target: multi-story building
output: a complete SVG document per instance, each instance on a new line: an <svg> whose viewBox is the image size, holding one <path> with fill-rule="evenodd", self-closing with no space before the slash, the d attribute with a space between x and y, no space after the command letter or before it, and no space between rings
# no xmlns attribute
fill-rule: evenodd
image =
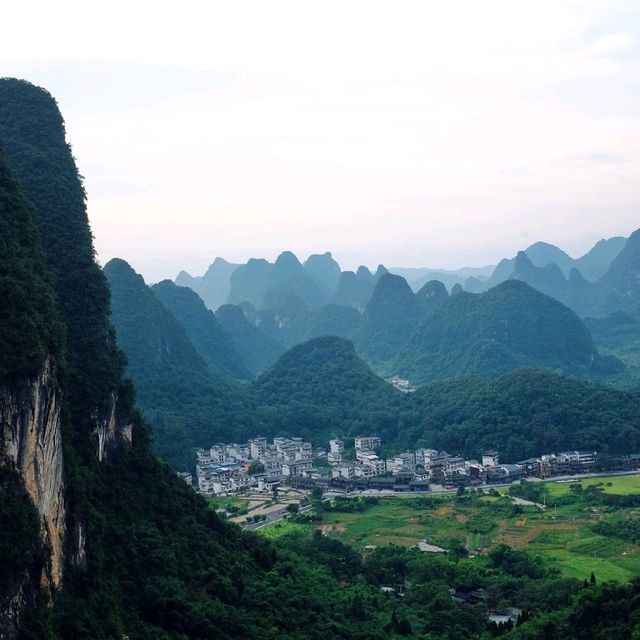
<svg viewBox="0 0 640 640"><path fill-rule="evenodd" d="M249 441L250 451L250 455L251 459L258 460L264 457L267 451L267 443L266 438L262 437L258 437Z"/></svg>
<svg viewBox="0 0 640 640"><path fill-rule="evenodd" d="M499 457L497 452L493 450L487 451L482 454L482 467L493 467L498 466L499 462Z"/></svg>
<svg viewBox="0 0 640 640"><path fill-rule="evenodd" d="M355 437L355 449L357 450L364 449L369 450L373 450L379 448L381 444L381 438L374 436L362 436L360 435Z"/></svg>
<svg viewBox="0 0 640 640"><path fill-rule="evenodd" d="M330 449L330 453L337 455L342 455L345 449L344 442L339 439L333 439L329 441Z"/></svg>

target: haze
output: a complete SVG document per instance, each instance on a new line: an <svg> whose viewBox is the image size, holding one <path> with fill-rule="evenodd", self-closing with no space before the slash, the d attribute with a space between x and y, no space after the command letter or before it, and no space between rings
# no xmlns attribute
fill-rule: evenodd
<svg viewBox="0 0 640 640"><path fill-rule="evenodd" d="M79 3L17 3L4 7L0 75L23 77L48 89L58 99L88 193L89 213L101 262L122 256L151 281L174 276L182 268L199 275L217 254L238 262L253 256L272 258L286 248L302 257L331 249L344 269L360 265L455 267L492 263L537 240L547 240L578 256L600 238L627 234L638 227L640 195L639 3L578 2L330 2L297 2Z"/></svg>

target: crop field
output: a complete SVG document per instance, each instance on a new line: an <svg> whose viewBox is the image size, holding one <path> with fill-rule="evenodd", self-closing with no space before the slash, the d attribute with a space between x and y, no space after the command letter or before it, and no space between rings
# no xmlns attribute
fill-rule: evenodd
<svg viewBox="0 0 640 640"><path fill-rule="evenodd" d="M592 528L603 520L613 517L640 516L640 509L595 505L585 502L568 483L547 482L545 486L547 506L544 510L534 506L513 504L507 496L480 494L471 491L461 498L451 495L397 496L381 497L359 510L346 509L342 511L339 503L334 503L329 510L324 511L319 522L311 524L270 525L260 530L263 535L278 536L294 530L319 528L325 535L337 538L364 553L378 546L392 544L409 547L425 539L431 544L448 548L454 540L462 541L471 556L482 556L498 544L505 544L541 557L549 566L556 567L563 576L581 579L589 578L592 570L600 580L628 581L640 574L640 546L625 540L595 533ZM580 483L583 487L596 486L604 493L625 496L640 494L640 475L583 479ZM554 505L554 498L562 504Z"/></svg>

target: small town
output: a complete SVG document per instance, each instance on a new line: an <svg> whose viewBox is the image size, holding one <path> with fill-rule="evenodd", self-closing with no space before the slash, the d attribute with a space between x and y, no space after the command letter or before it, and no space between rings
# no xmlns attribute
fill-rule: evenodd
<svg viewBox="0 0 640 640"><path fill-rule="evenodd" d="M386 459L380 458L381 438L374 436L357 435L353 441L353 449L348 449L342 439L331 439L327 450L297 438L276 437L269 443L265 437L257 437L244 444L216 444L207 449L197 449L196 479L189 473L179 473L181 477L204 496L227 496L248 491L273 492L282 489L310 491L317 487L325 491L351 492L366 491L418 492L452 490L462 487L507 484L524 479L539 479L601 472L632 471L640 469L640 453L611 457L598 455L597 451L579 450L546 454L514 463L501 463L497 451L485 451L479 460L470 460L433 449L422 448L402 452Z"/></svg>

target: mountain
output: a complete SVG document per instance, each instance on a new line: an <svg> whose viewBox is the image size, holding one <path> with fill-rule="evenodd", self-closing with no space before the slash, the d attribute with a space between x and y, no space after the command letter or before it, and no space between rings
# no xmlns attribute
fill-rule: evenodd
<svg viewBox="0 0 640 640"><path fill-rule="evenodd" d="M568 275L569 271L575 267L575 261L565 252L554 245L544 242L539 241L529 246L524 253L531 262L533 264L540 267L545 267L548 265L555 264L563 274Z"/></svg>
<svg viewBox="0 0 640 640"><path fill-rule="evenodd" d="M234 528L225 524L150 451L147 430L133 409L131 385L122 379L123 358L117 350L109 320L109 288L95 260L81 182L64 133L64 125L54 99L45 91L21 80L0 79L0 131L13 171L33 207L24 208L24 200L7 178L5 161L0 158L0 229L0 286L9 285L0 310L0 343L6 346L12 339L20 339L20 358L2 348L3 379L0 383L0 412L11 428L0 431L0 607L0 635L5 638L114 638L127 634L146 639L196 634L230 638L232 615L234 629L247 624L230 603L233 588L227 587L240 565L246 575L263 571L264 556ZM159 600L168 595L191 610L198 603L199 621L193 614L180 621L157 614L167 608ZM206 588L205 570L216 574L214 595L212 579ZM192 581L197 574L203 580L195 592ZM64 325L64 336L56 330L58 322Z"/></svg>
<svg viewBox="0 0 640 640"><path fill-rule="evenodd" d="M379 265L375 275L365 266L360 266L355 273L351 271L342 272L339 279L332 299L332 303L343 306L353 307L364 313L365 308L371 297L375 286L378 281L387 271L383 265Z"/></svg>
<svg viewBox="0 0 640 640"><path fill-rule="evenodd" d="M568 282L559 266L555 263L549 263L543 267L535 265L526 252L518 252L513 267L510 279L521 280L525 282L542 293L561 301L566 301L568 297Z"/></svg>
<svg viewBox="0 0 640 640"><path fill-rule="evenodd" d="M103 267L111 289L112 319L116 330L118 342L127 357L127 372L136 386L138 402L153 427L158 453L178 469L190 469L192 446L203 446L239 435L243 419L243 401L239 393L221 378L214 378L203 358L189 339L185 327L160 301L140 276L123 260L113 259Z"/></svg>
<svg viewBox="0 0 640 640"><path fill-rule="evenodd" d="M617 372L621 367L619 361L600 357L587 330L576 314L557 301L535 290L524 282L509 280L483 294L460 293L440 302L419 325L409 343L399 354L395 362L395 371L417 384L435 380L470 375L493 377L518 368L545 368L576 375L593 375L606 372Z"/></svg>
<svg viewBox="0 0 640 640"><path fill-rule="evenodd" d="M262 309L268 305L273 306L273 299L280 300L289 295L295 295L311 308L320 307L325 301L325 297L319 285L306 273L304 268L295 255L291 252L287 251L281 253L273 264L263 259L251 259L244 265L240 265L231 276L231 287L227 302L237 304L248 301L257 309Z"/></svg>
<svg viewBox="0 0 640 640"><path fill-rule="evenodd" d="M314 312L309 319L309 328L307 334L307 339L323 336L332 335L347 338L351 337L354 332L360 326L362 315L358 310L352 307L330 304L322 307Z"/></svg>
<svg viewBox="0 0 640 640"><path fill-rule="evenodd" d="M197 277L193 277L182 270L175 279L175 283L179 286L188 287L195 291L203 301L206 307L214 311L221 305L225 304L229 295L231 286L231 276L239 265L230 263L220 257L216 257L203 276Z"/></svg>
<svg viewBox="0 0 640 640"><path fill-rule="evenodd" d="M359 354L368 362L375 366L379 366L393 358L401 347L407 342L420 319L422 310L417 297L413 292L404 278L387 273L381 277L376 285L372 296L366 307L360 327L354 336L354 343Z"/></svg>
<svg viewBox="0 0 640 640"><path fill-rule="evenodd" d="M86 212L68 189L81 187L55 101L44 91L23 82L0 80L0 137L13 132L13 153L24 161L13 182L0 165L0 286L7 297L0 308L0 345L20 339L21 349L0 352L4 378L0 379L0 636L6 639L101 640L237 639L422 638L428 635L435 640L481 635L486 627L485 615L450 599L450 588L469 581L468 564L386 546L365 559L337 540L300 529L273 542L227 522L152 453L150 431L133 404L134 388L123 376L124 361L116 345L109 319L109 288L96 262L81 263L93 250ZM356 356L349 342L336 338L322 338L291 350L247 392L272 402L246 417L275 430L281 423L293 432L377 431L390 441L421 432L428 436L437 416L437 431L456 435L451 425L472 399L475 410L463 424L470 442L484 431L505 438L505 427L528 429L536 446L550 425L565 440L583 435L586 445L638 446L638 397L555 377L546 385L536 384L530 371L513 394L476 391L469 381L444 394L444 406L428 405L437 392L415 400L380 381ZM501 599L520 592L535 614L515 630L519 637L539 637L559 619L563 631L578 623L581 637L631 636L636 588L578 584L552 574L535 582L494 567L474 573L474 583ZM140 353L153 358L182 390L172 403L176 413L189 408L189 389L171 363L185 367L187 377L208 372L182 327L126 262L116 261L105 267L121 289L113 307ZM407 584L407 597L399 599L380 592L389 579ZM535 592L561 594L563 611L552 613ZM26 190L29 207L19 193L24 179L37 173L42 192ZM66 246L72 255L55 256L49 246ZM63 271L76 260L83 277ZM201 393L197 410L207 412L207 395ZM523 552L513 551L514 563L528 562ZM189 424L198 415L175 415ZM240 415L243 409L235 407L229 417ZM485 406L492 410L478 422Z"/></svg>
<svg viewBox="0 0 640 640"><path fill-rule="evenodd" d="M251 374L255 376L274 364L277 359L281 356L285 349L282 345L261 330L248 320L244 312L240 307L233 305L221 305L216 312L216 316L225 332L231 337L234 346Z"/></svg>
<svg viewBox="0 0 640 640"><path fill-rule="evenodd" d="M29 377L37 375L43 368L47 357L60 357L63 339L62 328L55 303L51 275L46 268L37 230L28 201L16 182L0 150L0 247L0 300L0 334L3 338L0 354L0 384L5 384L13 377Z"/></svg>
<svg viewBox="0 0 640 640"><path fill-rule="evenodd" d="M524 253L533 267L545 268L551 265L556 265L554 271L560 271L565 278L569 277L572 270L577 269L588 282L594 282L604 275L616 257L624 247L626 240L623 236L599 240L587 253L577 259L571 258L567 253L555 246L544 242L536 242L512 259L502 259L487 280L482 281L474 277L468 278L464 285L465 289L471 292L480 293L494 287L511 277L517 267L518 255ZM557 273L549 276L557 280Z"/></svg>
<svg viewBox="0 0 640 640"><path fill-rule="evenodd" d="M335 435L349 435L356 435L359 431L374 432L388 428L388 422L394 419L388 414L404 400L404 395L376 376L357 355L351 342L340 337L324 336L294 346L254 382L251 388L258 410L258 419L264 433L287 433L319 441Z"/></svg>
<svg viewBox="0 0 640 640"><path fill-rule="evenodd" d="M623 237L618 236L607 239L603 239L599 241L585 254L576 260L574 265L588 281L596 281L605 274L613 261L625 246L627 239Z"/></svg>
<svg viewBox="0 0 640 640"><path fill-rule="evenodd" d="M4 160L0 156L0 286L7 297L0 308L0 345L20 339L20 350L2 352L0 459L0 633L3 638L102 640L131 637L138 640L283 638L323 638L381 637L379 628L398 618L392 600L377 602L380 586L366 582L360 556L337 541L311 535L274 545L222 520L200 497L151 453L149 431L134 408L132 385L122 378L123 360L116 347L109 321L109 288L96 262L81 262L93 252L83 197L74 201L74 192L82 192L80 179L64 136L64 126L54 100L43 90L24 82L0 79L0 138L10 132L20 186L32 179L39 189L27 190L30 208L6 174ZM164 327L149 327L151 341L172 324L152 303L152 291L140 289L140 279L118 261L108 270L121 271L124 280ZM85 267L79 276L60 267L76 262ZM55 255L50 246L69 248L68 255ZM358 598L374 605L354 608ZM418 626L417 633L425 634L428 620ZM41 207L45 193L52 207ZM57 335L57 317L65 330ZM171 354L155 352L160 361ZM107 398L102 394L113 381Z"/></svg>
<svg viewBox="0 0 640 640"><path fill-rule="evenodd" d="M440 301L449 297L445 285L441 282L437 280L431 280L423 285L416 294L416 298L424 316Z"/></svg>
<svg viewBox="0 0 640 640"><path fill-rule="evenodd" d="M496 448L504 460L522 460L543 451L557 451L580 448L619 453L640 449L640 401L638 395L543 371L516 371L493 380L461 379L435 383L419 388L412 396L416 411L423 417L418 430L404 434L412 440L417 437L432 447L476 457L480 451Z"/></svg>
<svg viewBox="0 0 640 640"><path fill-rule="evenodd" d="M321 289L327 296L334 292L337 285L341 272L340 266L333 258L331 252L326 252L323 254L313 254L304 262L304 269L306 273Z"/></svg>
<svg viewBox="0 0 640 640"><path fill-rule="evenodd" d="M183 326L189 339L208 366L211 373L233 379L248 380L251 376L229 335L226 334L213 312L205 307L203 302L197 294L190 288L177 286L171 280L165 280L151 287L156 297L176 318Z"/></svg>
<svg viewBox="0 0 640 640"><path fill-rule="evenodd" d="M469 279L476 279L481 282L489 278L495 269L495 265L490 265L483 267L465 267L455 270L438 269L428 268L409 268L393 267L389 269L392 274L404 277L414 291L418 291L426 283L430 281L435 280L442 282L449 290L457 283L464 284Z"/></svg>
<svg viewBox="0 0 640 640"><path fill-rule="evenodd" d="M278 342L288 347L303 341L307 334L311 316L311 312L307 304L300 297L293 293L277 292L273 291L265 297L268 306L255 312L255 324L262 331Z"/></svg>
<svg viewBox="0 0 640 640"><path fill-rule="evenodd" d="M593 305L594 315L602 316L615 311L622 311L640 303L640 229L637 229L627 240L622 250L613 261L607 271L597 282Z"/></svg>

